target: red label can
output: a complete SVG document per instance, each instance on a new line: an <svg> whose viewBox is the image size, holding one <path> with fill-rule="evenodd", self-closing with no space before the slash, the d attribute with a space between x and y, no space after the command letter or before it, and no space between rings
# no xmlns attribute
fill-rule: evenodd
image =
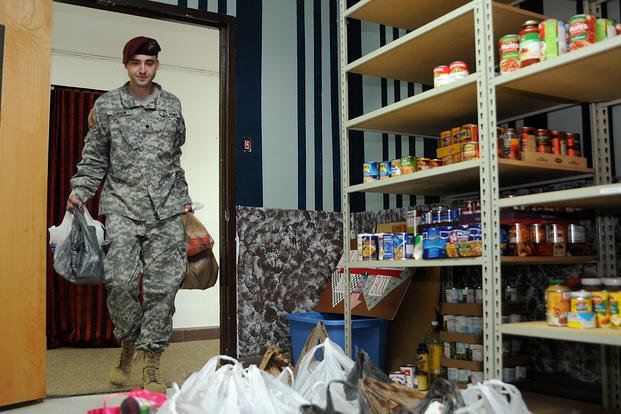
<svg viewBox="0 0 621 414"><path fill-rule="evenodd" d="M499 39L500 68L500 73L502 74L514 71L520 68L518 34L507 34Z"/></svg>
<svg viewBox="0 0 621 414"><path fill-rule="evenodd" d="M454 61L449 66L450 76L450 80L453 81L463 78L469 75L469 71L467 62L461 61Z"/></svg>
<svg viewBox="0 0 621 414"><path fill-rule="evenodd" d="M433 68L434 87L436 87L448 84L451 80L450 75L450 67L447 65L441 65Z"/></svg>
<svg viewBox="0 0 621 414"><path fill-rule="evenodd" d="M595 33L596 19L593 15L580 14L572 17L569 22L570 51L572 51L595 43L596 37Z"/></svg>

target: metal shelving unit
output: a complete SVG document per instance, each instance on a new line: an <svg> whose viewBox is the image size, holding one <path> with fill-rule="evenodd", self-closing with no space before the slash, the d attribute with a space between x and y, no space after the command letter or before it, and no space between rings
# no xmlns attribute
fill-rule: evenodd
<svg viewBox="0 0 621 414"><path fill-rule="evenodd" d="M614 230L610 214L621 207L621 184L611 184L607 102L621 99L621 72L611 69L611 62L621 61L621 35L596 44L498 77L493 70L497 61L496 42L500 35L516 30L527 19L541 20L546 17L508 6L511 1L471 0L447 0L440 2L421 0L362 0L347 10L344 0L340 4L341 84L341 148L343 191L344 250L349 249L350 229L349 195L358 192L445 196L478 192L481 200L481 221L484 238L482 257L440 260L368 261L344 264L347 276L351 267L400 267L481 266L483 294L484 348L484 374L486 378L502 378L502 334L529 336L601 344L603 348L604 400L608 407L621 408L619 354L621 331L560 329L548 327L542 322L502 324L502 265L598 263L605 275L615 271ZM477 121L479 127L480 159L474 160L371 183L349 185L349 130L433 136L456 125ZM579 102L592 102L593 168L554 167L497 158L496 124L502 120L553 109ZM600 257L501 257L499 250L499 208L526 205L563 206L597 209L599 220ZM468 60L476 68L470 76L447 85L421 93L351 119L348 113L348 95L347 74L352 73L430 84L434 66L457 60ZM404 36L352 62L347 62L346 20L351 18L412 30ZM595 186L499 199L499 189L576 178L595 176ZM345 343L347 352L351 352L351 320L349 295L345 295ZM345 277L345 290L350 290L350 279Z"/></svg>

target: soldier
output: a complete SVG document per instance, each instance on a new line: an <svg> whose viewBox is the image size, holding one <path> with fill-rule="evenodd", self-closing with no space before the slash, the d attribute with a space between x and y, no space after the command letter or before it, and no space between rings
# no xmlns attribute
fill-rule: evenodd
<svg viewBox="0 0 621 414"><path fill-rule="evenodd" d="M104 259L105 283L108 294L108 307L114 327L114 335L121 341L122 347L120 354L109 374L109 381L116 385L127 385L135 349L144 353L143 377L144 387L148 391L167 392L159 372L159 361L171 335L175 296L186 271L186 238L180 215L193 212L184 171L180 165L181 147L185 140L185 126L179 99L153 81L159 66L158 53L161 49L156 40L141 36L128 41L123 50L123 62L130 80L119 88L111 91L98 98L88 117L89 125L81 160L71 181L72 191L67 202L67 211L80 206L94 195L102 179L104 180L100 203L100 213L106 216L107 237L111 244ZM139 301L141 274L143 303Z"/></svg>

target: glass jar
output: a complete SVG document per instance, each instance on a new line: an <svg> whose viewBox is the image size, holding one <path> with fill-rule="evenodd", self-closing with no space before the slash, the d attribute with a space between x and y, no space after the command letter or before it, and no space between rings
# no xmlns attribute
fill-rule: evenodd
<svg viewBox="0 0 621 414"><path fill-rule="evenodd" d="M520 31L518 36L519 40L519 49L520 67L522 68L531 65L540 61L540 44L538 22L533 20L527 20L522 26L522 30Z"/></svg>
<svg viewBox="0 0 621 414"><path fill-rule="evenodd" d="M537 147L536 136L536 132L537 132L536 128L530 127L523 127L521 130L521 152L536 152Z"/></svg>
<svg viewBox="0 0 621 414"><path fill-rule="evenodd" d="M537 152L544 153L549 153L551 152L549 130L545 129L538 129L537 132Z"/></svg>
<svg viewBox="0 0 621 414"><path fill-rule="evenodd" d="M567 155L572 156L581 156L580 145L580 135L576 133L569 133L566 135L567 151Z"/></svg>
<svg viewBox="0 0 621 414"><path fill-rule="evenodd" d="M567 146L566 133L563 131L551 131L551 149L553 154L562 155L567 155Z"/></svg>
<svg viewBox="0 0 621 414"><path fill-rule="evenodd" d="M567 224L567 254L575 256L579 256L591 254L592 250L591 246L586 242L586 231L584 227L580 225L574 224Z"/></svg>
<svg viewBox="0 0 621 414"><path fill-rule="evenodd" d="M601 278L582 278L581 281L582 286L583 290L590 292L601 291L603 287L603 282Z"/></svg>
<svg viewBox="0 0 621 414"><path fill-rule="evenodd" d="M515 129L511 128L507 128L504 135L503 144L503 150L504 158L509 159L518 160L520 159L521 139L520 135Z"/></svg>

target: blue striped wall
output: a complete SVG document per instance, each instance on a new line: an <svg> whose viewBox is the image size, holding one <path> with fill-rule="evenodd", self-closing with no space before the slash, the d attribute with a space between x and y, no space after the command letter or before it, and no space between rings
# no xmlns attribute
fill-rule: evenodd
<svg viewBox="0 0 621 414"><path fill-rule="evenodd" d="M237 35L237 205L274 208L331 211L341 211L340 169L338 0L159 0L168 4L235 16ZM354 184L362 181L362 162L388 160L405 155L433 157L436 143L429 138L389 134L353 132L350 136L350 182ZM349 77L349 112L352 117L426 90L429 86L356 75ZM348 25L348 61L353 60L403 35L405 31L371 23L351 21ZM406 207L435 201L419 196L356 194L350 198L353 211ZM564 19L582 11L582 1L554 0L526 0L522 7ZM553 127L573 122L578 130L585 120L583 108L577 107L524 121L516 121L516 125L526 122ZM621 22L620 0L610 0L603 6L608 16ZM243 137L251 138L252 152L241 151ZM356 0L348 0L348 6L355 4Z"/></svg>

